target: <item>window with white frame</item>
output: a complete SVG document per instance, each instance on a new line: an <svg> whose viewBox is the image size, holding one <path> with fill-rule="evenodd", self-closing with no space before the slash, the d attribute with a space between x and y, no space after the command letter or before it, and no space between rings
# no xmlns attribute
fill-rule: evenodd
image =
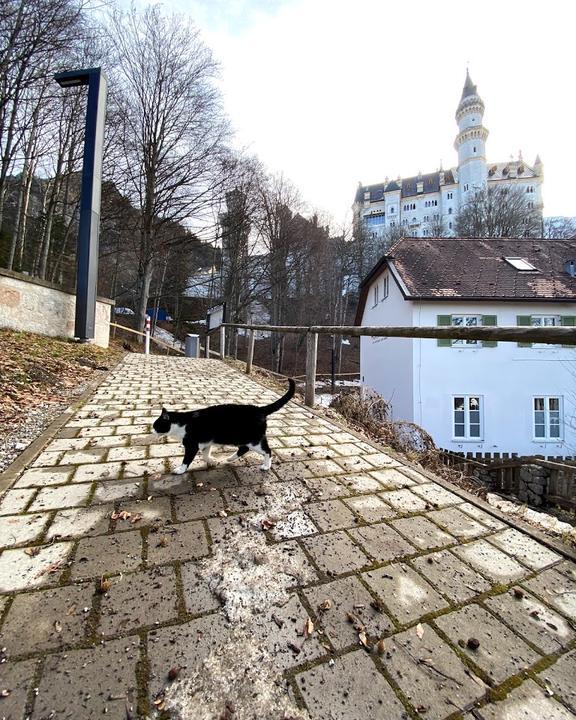
<svg viewBox="0 0 576 720"><path fill-rule="evenodd" d="M451 320L451 325L457 327L482 327L482 315L452 315ZM481 341L468 339L454 339L451 341L453 346L462 346L466 347L481 346Z"/></svg>
<svg viewBox="0 0 576 720"><path fill-rule="evenodd" d="M453 438L459 440L479 440L482 436L482 399L479 395L453 396Z"/></svg>
<svg viewBox="0 0 576 720"><path fill-rule="evenodd" d="M379 300L379 285L380 284L376 283L373 288L373 307L374 307L378 304Z"/></svg>
<svg viewBox="0 0 576 720"><path fill-rule="evenodd" d="M532 327L553 327L561 325L561 318L557 315L532 315L530 318L530 323ZM531 347L542 348L554 348L559 346L546 343L533 343Z"/></svg>
<svg viewBox="0 0 576 720"><path fill-rule="evenodd" d="M533 397L533 424L534 440L544 441L545 440L557 441L561 439L562 435L562 398L557 396Z"/></svg>
<svg viewBox="0 0 576 720"><path fill-rule="evenodd" d="M382 301L388 297L389 291L389 277L387 274L383 279L382 290L382 294L381 301Z"/></svg>

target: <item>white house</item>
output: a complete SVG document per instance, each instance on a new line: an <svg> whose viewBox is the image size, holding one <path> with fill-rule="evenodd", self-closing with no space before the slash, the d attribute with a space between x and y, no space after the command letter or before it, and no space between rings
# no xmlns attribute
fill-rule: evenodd
<svg viewBox="0 0 576 720"><path fill-rule="evenodd" d="M576 348L503 342L362 337L360 355L362 384L375 390L390 403L393 420L412 421L430 432L437 445L457 452L514 453L521 455L576 456ZM369 326L516 325L576 325L576 241L523 239L405 238L396 243L363 280L356 324Z"/></svg>
<svg viewBox="0 0 576 720"><path fill-rule="evenodd" d="M393 179L386 178L384 182L368 185L359 184L353 206L355 224L371 237L383 236L389 229L401 227L404 235L429 237L439 234L451 236L454 232L455 221L459 208L466 204L480 188L493 185L520 186L526 194L527 206L542 213L542 201L543 165L538 155L532 165L527 164L519 153L518 158L500 162L488 162L486 154L486 141L490 132L483 126L484 104L467 71L464 87L455 117L458 127L454 147L458 154L458 165L446 170L441 168L435 172L409 177Z"/></svg>

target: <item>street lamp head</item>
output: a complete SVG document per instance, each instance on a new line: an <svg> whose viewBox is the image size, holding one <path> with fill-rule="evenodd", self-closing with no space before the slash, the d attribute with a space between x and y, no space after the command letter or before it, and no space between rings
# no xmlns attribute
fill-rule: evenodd
<svg viewBox="0 0 576 720"><path fill-rule="evenodd" d="M88 85L91 76L101 73L101 68L90 68L88 69L83 69L58 73L54 76L54 80L63 88Z"/></svg>

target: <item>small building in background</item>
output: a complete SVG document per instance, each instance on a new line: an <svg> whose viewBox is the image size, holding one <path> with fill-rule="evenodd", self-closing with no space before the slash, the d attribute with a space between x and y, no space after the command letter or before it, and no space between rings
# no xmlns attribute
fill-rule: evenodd
<svg viewBox="0 0 576 720"><path fill-rule="evenodd" d="M360 351L361 379L363 384L379 393L391 406L391 419L414 422L429 432L438 446L457 452L496 453L566 457L576 456L576 347L524 343L370 337L362 337ZM395 244L364 279L355 324L369 326L576 326L576 241L568 240L437 238L404 238Z"/></svg>

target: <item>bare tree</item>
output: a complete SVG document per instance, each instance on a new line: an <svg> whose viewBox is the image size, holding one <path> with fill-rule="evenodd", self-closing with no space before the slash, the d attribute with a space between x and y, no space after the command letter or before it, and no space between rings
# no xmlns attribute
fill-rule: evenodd
<svg viewBox="0 0 576 720"><path fill-rule="evenodd" d="M215 82L217 65L191 23L180 16L165 17L157 5L138 13L133 7L128 13L115 12L111 17L110 33L116 56L115 82L112 92L122 126L118 136L121 149L118 179L121 192L126 195L139 212L140 222L133 244L138 263L138 293L137 318L139 326L143 327L151 282L155 267L172 240L161 231L166 223L198 220L209 207L222 181L222 148L228 132Z"/></svg>
<svg viewBox="0 0 576 720"><path fill-rule="evenodd" d="M537 237L542 235L542 219L540 209L531 206L522 187L516 186L488 185L488 187L477 191L469 201L462 206L456 218L455 231L457 236L466 237L483 237L487 238L504 237Z"/></svg>
<svg viewBox="0 0 576 720"><path fill-rule="evenodd" d="M549 217L543 219L543 237L553 239L576 239L576 218L572 217Z"/></svg>

